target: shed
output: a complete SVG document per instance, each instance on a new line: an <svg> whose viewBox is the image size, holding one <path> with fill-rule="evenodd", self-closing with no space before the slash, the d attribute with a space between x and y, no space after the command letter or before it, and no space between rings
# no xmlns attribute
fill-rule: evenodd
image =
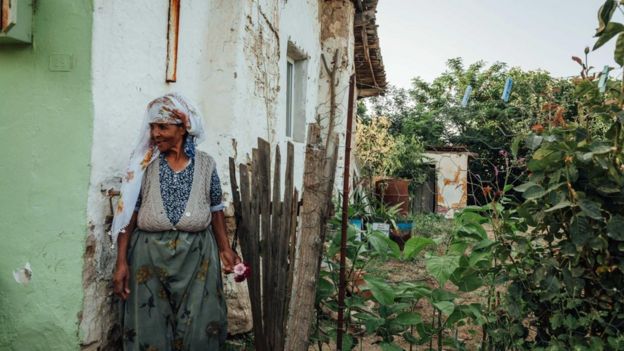
<svg viewBox="0 0 624 351"><path fill-rule="evenodd" d="M415 212L433 212L441 214L448 218L452 218L457 210L467 207L469 190L468 181L469 158L473 155L465 146L446 146L428 149L424 155L430 159L430 175L424 183L416 187L412 207Z"/></svg>

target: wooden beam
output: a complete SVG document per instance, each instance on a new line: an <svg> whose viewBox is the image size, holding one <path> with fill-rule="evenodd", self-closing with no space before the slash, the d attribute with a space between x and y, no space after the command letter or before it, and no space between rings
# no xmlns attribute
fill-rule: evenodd
<svg viewBox="0 0 624 351"><path fill-rule="evenodd" d="M17 5L14 1L10 0L0 0L0 32L7 33L16 23L16 11L13 7Z"/></svg>
<svg viewBox="0 0 624 351"><path fill-rule="evenodd" d="M380 89L372 89L368 88L361 89L363 88L358 88L358 97L362 98L363 97L368 97L380 95L381 91Z"/></svg>
<svg viewBox="0 0 624 351"><path fill-rule="evenodd" d="M372 64L368 45L368 38L367 34L366 25L365 24L362 28L361 34L362 38L362 43L364 48L364 52L365 58L368 63L369 68L372 80L373 80L373 85L378 88L377 80L376 82L375 75L375 71Z"/></svg>
<svg viewBox="0 0 624 351"><path fill-rule="evenodd" d="M321 127L317 124L310 124L308 128L304 168L304 182L303 205L301 212L301 227L300 242L297 248L297 257L294 263L294 278L292 287L291 306L286 328L289 332L285 349L291 351L307 351L311 326L314 319L314 306L317 282L317 262L322 252L323 243L320 239L320 233L322 225L322 214L327 201L323 186L328 181L323 173L326 160L326 154L321 134Z"/></svg>
<svg viewBox="0 0 624 351"><path fill-rule="evenodd" d="M177 78L178 43L179 31L180 5L180 0L170 0L168 21L167 38L167 50L166 73L166 82L176 82Z"/></svg>

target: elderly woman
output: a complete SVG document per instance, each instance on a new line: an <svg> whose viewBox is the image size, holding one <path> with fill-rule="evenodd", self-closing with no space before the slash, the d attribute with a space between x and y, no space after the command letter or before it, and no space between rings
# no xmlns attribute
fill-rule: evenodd
<svg viewBox="0 0 624 351"><path fill-rule="evenodd" d="M111 233L118 246L116 269L113 277L114 291L123 301L123 338L124 350L217 350L222 348L227 331L226 310L221 281L221 263L226 274L241 260L230 247L226 235L220 184L213 158L195 148L196 143L201 142L204 135L201 118L193 107L178 94L168 94L149 103L139 142L131 157L130 163L123 181Z"/></svg>

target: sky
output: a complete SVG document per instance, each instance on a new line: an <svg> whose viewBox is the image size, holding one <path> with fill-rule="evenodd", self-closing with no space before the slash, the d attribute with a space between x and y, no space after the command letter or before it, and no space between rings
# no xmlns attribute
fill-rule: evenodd
<svg viewBox="0 0 624 351"><path fill-rule="evenodd" d="M463 57L465 65L481 60L491 63L499 61L528 70L543 69L558 77L578 75L581 67L571 59L572 55L582 57L586 46L593 47L598 9L604 0L379 0L377 20L381 51L389 84L408 88L412 78L419 76L427 81L431 81L445 70L446 61L451 58ZM614 40L589 55L589 64L601 72L604 65L618 66L613 59ZM613 18L621 20L623 15L619 13Z"/></svg>

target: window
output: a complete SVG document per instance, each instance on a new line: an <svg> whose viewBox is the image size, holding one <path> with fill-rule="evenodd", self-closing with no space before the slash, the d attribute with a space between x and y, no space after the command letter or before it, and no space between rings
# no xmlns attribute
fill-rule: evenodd
<svg viewBox="0 0 624 351"><path fill-rule="evenodd" d="M293 137L293 113L294 81L294 70L295 66L294 61L289 58L287 62L286 79L286 137Z"/></svg>
<svg viewBox="0 0 624 351"><path fill-rule="evenodd" d="M306 122L307 82L308 82L307 67L308 57L290 41L288 47L286 67L285 112L285 136L296 142L305 142Z"/></svg>

